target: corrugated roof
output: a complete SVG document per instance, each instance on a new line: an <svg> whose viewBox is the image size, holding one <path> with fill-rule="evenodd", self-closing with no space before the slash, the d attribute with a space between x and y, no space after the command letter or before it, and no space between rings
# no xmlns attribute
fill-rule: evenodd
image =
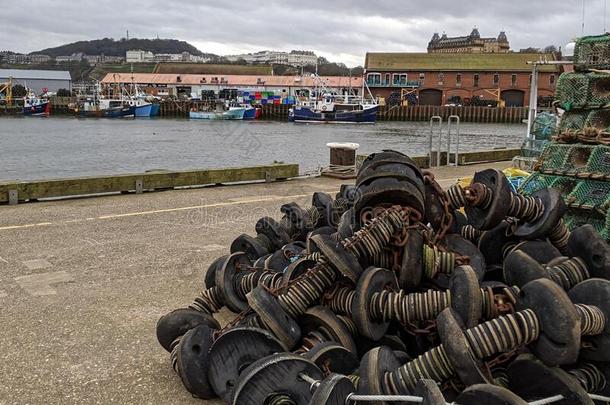
<svg viewBox="0 0 610 405"><path fill-rule="evenodd" d="M207 75L179 74L135 73L108 73L102 80L103 84L122 83L131 83L132 81L138 84L192 85L208 85L239 86L243 87L250 86L255 87L266 86L291 87L299 86L312 87L316 84L314 78L306 76L302 77L296 76L276 76L254 75L223 75L219 74ZM328 87L348 87L350 83L349 77L337 76L322 76L321 78ZM352 87L358 87L362 86L362 77L351 77L351 84ZM218 79L218 83L211 83L214 78ZM223 83L219 82L224 79Z"/></svg>
<svg viewBox="0 0 610 405"><path fill-rule="evenodd" d="M273 71L272 67L268 65L241 65L219 64L185 63L173 63L159 63L157 64L153 73L165 73L178 74L182 73L187 74L208 74L255 75L271 75Z"/></svg>
<svg viewBox="0 0 610 405"><path fill-rule="evenodd" d="M71 77L70 72L66 71L40 70L12 69L0 69L0 78L7 78L11 77L15 79L25 80L26 79L60 80L65 80L70 81Z"/></svg>
<svg viewBox="0 0 610 405"><path fill-rule="evenodd" d="M388 71L466 71L470 70L481 71L532 71L532 66L527 64L528 61L537 61L542 59L555 60L554 56L550 54L506 53L366 53L365 68L370 72L375 70ZM559 72L559 66L553 65L539 65L539 71L546 72Z"/></svg>

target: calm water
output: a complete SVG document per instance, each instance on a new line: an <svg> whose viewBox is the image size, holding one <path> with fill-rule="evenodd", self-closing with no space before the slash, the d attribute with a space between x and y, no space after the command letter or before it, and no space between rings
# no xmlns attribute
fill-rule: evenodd
<svg viewBox="0 0 610 405"><path fill-rule="evenodd" d="M153 169L180 169L240 166L272 163L278 161L300 164L301 173L328 164L329 154L326 142L355 142L360 144L359 152L373 152L385 148L392 148L414 155L425 155L428 151L428 123L398 122L381 122L373 126L303 125L281 122L256 121L252 122L193 121L177 119L148 119L126 120L80 119L69 117L33 118L4 118L0 119L0 180L18 179L23 180L90 175L140 172ZM461 124L460 151L486 150L498 147L519 147L525 130L524 125L486 124Z"/></svg>

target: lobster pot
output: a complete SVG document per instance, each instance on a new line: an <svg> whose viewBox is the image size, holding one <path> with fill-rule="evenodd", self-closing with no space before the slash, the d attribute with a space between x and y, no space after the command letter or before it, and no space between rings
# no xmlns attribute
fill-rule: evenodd
<svg viewBox="0 0 610 405"><path fill-rule="evenodd" d="M589 69L599 69L603 70L610 69L610 34L602 34L604 35L582 37L578 39L575 46L573 59L574 65L576 71L583 72Z"/></svg>
<svg viewBox="0 0 610 405"><path fill-rule="evenodd" d="M330 149L330 166L355 166L356 162L356 152L360 144L354 143L328 143L327 145Z"/></svg>

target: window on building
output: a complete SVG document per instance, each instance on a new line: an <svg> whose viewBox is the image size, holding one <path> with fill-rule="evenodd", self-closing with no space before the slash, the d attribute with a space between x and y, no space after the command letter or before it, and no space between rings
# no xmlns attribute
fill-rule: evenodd
<svg viewBox="0 0 610 405"><path fill-rule="evenodd" d="M512 86L516 86L517 82L517 76L516 74L512 74L511 77L511 84Z"/></svg>
<svg viewBox="0 0 610 405"><path fill-rule="evenodd" d="M479 81L480 75L478 74L474 74L473 79L473 85L474 87L478 87L479 85Z"/></svg>
<svg viewBox="0 0 610 405"><path fill-rule="evenodd" d="M367 84L372 85L377 85L381 84L381 75L377 73L367 74Z"/></svg>
<svg viewBox="0 0 610 405"><path fill-rule="evenodd" d="M459 74L456 74L456 83L457 85L461 85L461 74L457 73Z"/></svg>
<svg viewBox="0 0 610 405"><path fill-rule="evenodd" d="M444 81L444 72L443 74L442 72L438 74L438 80L440 84L441 82L441 85Z"/></svg>
<svg viewBox="0 0 610 405"><path fill-rule="evenodd" d="M494 86L498 86L499 84L500 79L500 75L498 74L494 74L493 80L493 84Z"/></svg>
<svg viewBox="0 0 610 405"><path fill-rule="evenodd" d="M394 74L393 77L393 84L396 85L405 85L407 81L407 74Z"/></svg>
<svg viewBox="0 0 610 405"><path fill-rule="evenodd" d="M555 83L555 78L556 80L555 74L551 74L549 78L550 85L554 85Z"/></svg>
<svg viewBox="0 0 610 405"><path fill-rule="evenodd" d="M420 73L419 76L419 80L421 81L425 80L425 75L424 73Z"/></svg>

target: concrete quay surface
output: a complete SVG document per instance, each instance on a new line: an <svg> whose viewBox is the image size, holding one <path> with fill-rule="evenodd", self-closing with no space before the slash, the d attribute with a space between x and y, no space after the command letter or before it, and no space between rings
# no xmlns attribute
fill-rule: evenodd
<svg viewBox="0 0 610 405"><path fill-rule="evenodd" d="M253 233L256 220L265 214L278 218L280 204L293 201L308 207L313 191L337 192L342 181L325 178L310 178L274 183L264 183L161 192L63 200L0 207L0 344L3 360L0 365L0 404L221 404L218 400L204 401L191 398L171 368L168 354L156 341L155 326L159 317L173 309L188 305L203 287L203 275L212 260L228 251L231 241L241 233ZM506 168L510 162L434 170L443 187L486 167ZM217 317L222 323L231 321L233 314L224 309Z"/></svg>

